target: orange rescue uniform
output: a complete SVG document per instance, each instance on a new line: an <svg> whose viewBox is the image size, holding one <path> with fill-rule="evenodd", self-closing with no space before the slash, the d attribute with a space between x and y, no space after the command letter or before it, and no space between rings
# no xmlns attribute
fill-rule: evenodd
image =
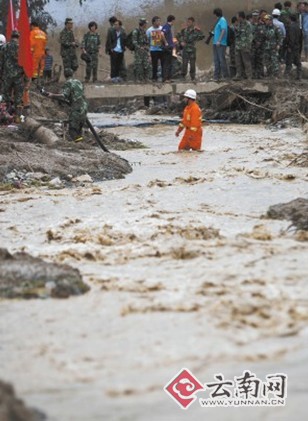
<svg viewBox="0 0 308 421"><path fill-rule="evenodd" d="M33 78L42 77L45 63L45 50L47 42L47 34L38 27L34 27L30 32L30 42L33 60L33 71L32 76Z"/></svg>
<svg viewBox="0 0 308 421"><path fill-rule="evenodd" d="M200 150L202 141L202 114L200 108L196 102L192 101L190 104L185 107L183 115L183 119L179 125L179 133L185 127L185 132L183 137L180 143L179 142L178 150L190 150L188 149L196 150Z"/></svg>

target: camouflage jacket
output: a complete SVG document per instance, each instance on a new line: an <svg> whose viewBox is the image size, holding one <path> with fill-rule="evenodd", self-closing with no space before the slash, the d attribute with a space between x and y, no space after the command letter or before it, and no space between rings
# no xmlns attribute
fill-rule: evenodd
<svg viewBox="0 0 308 421"><path fill-rule="evenodd" d="M62 93L65 99L70 105L73 110L77 109L83 112L87 111L87 107L88 105L86 99L84 95L84 91L83 84L77 79L69 78L64 84Z"/></svg>
<svg viewBox="0 0 308 421"><path fill-rule="evenodd" d="M198 28L197 27L193 27L191 28L183 28L176 36L177 39L179 43L185 43L185 46L183 46L183 49L188 52L192 52L196 50L195 44L196 42L205 38L205 36L202 31Z"/></svg>
<svg viewBox="0 0 308 421"><path fill-rule="evenodd" d="M6 76L11 78L23 76L24 72L22 67L18 65L18 57L19 43L13 39L3 47L3 74L4 78Z"/></svg>
<svg viewBox="0 0 308 421"><path fill-rule="evenodd" d="M278 47L276 46L281 46L283 42L283 37L281 32L278 28L273 25L269 25L271 26L265 26L265 49L268 50L274 50Z"/></svg>
<svg viewBox="0 0 308 421"><path fill-rule="evenodd" d="M72 31L67 29L68 28L64 28L60 33L60 38L61 50L60 52L61 56L65 56L74 55L76 54L76 46L71 43L77 42L75 40L75 39L74 35Z"/></svg>
<svg viewBox="0 0 308 421"><path fill-rule="evenodd" d="M252 29L252 25L248 22L246 20L242 20L244 21L240 22L236 29L235 36L235 49L238 50L250 50L251 48L253 38Z"/></svg>
<svg viewBox="0 0 308 421"><path fill-rule="evenodd" d="M149 40L145 30L139 29L141 28L137 28L133 30L132 35L132 42L135 48L135 52L136 51L142 47L147 47L148 50L149 48Z"/></svg>
<svg viewBox="0 0 308 421"><path fill-rule="evenodd" d="M283 9L279 18L279 19L283 24L284 22L285 27L289 26L290 21L289 19L292 13L292 10L288 9Z"/></svg>
<svg viewBox="0 0 308 421"><path fill-rule="evenodd" d="M253 48L259 47L264 43L265 39L265 30L266 28L264 23L260 23L260 22L256 24L252 24L252 28L253 40L252 44Z"/></svg>
<svg viewBox="0 0 308 421"><path fill-rule="evenodd" d="M101 43L100 39L100 35L98 33L94 33L90 31L84 35L82 43L82 48L83 48L90 54L94 54L99 52L99 48Z"/></svg>

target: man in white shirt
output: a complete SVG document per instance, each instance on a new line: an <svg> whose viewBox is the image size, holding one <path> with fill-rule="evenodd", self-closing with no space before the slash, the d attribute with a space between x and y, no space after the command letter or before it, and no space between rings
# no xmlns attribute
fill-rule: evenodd
<svg viewBox="0 0 308 421"><path fill-rule="evenodd" d="M147 29L146 33L149 39L150 51L152 66L152 80L157 82L158 76L158 61L163 69L164 53L163 49L166 44L164 33L162 31L161 18L155 15L152 19L152 26Z"/></svg>
<svg viewBox="0 0 308 421"><path fill-rule="evenodd" d="M281 13L279 9L274 9L272 12L273 21L273 25L279 28L280 31L284 39L286 36L286 31L284 23L279 20Z"/></svg>

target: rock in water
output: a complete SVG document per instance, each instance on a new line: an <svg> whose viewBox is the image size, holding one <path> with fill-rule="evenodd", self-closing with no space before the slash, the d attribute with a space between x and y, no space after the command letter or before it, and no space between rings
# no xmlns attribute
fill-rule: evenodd
<svg viewBox="0 0 308 421"><path fill-rule="evenodd" d="M46 416L41 412L31 408L27 408L22 400L16 397L13 386L11 384L4 382L0 380L0 417L1 421L41 421L46 420Z"/></svg>
<svg viewBox="0 0 308 421"><path fill-rule="evenodd" d="M298 198L294 200L287 203L279 204L270 206L267 212L267 217L274 219L283 219L290 220L295 227L299 230L308 230L308 199L302 198Z"/></svg>
<svg viewBox="0 0 308 421"><path fill-rule="evenodd" d="M51 297L58 298L66 298L72 295L78 295L83 294L91 288L83 282L79 271L68 265L52 263L48 263L41 259L33 257L27 253L21 252L12 255L5 249L0 249L0 297L5 298L47 298Z"/></svg>

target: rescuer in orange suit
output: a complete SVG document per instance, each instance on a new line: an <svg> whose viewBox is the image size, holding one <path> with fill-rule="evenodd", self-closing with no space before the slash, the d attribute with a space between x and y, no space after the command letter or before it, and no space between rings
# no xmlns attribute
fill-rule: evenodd
<svg viewBox="0 0 308 421"><path fill-rule="evenodd" d="M40 29L38 23L32 20L30 28L30 44L32 55L33 70L32 73L32 80L43 76L43 74L45 63L45 50L47 42L47 36L45 32ZM31 82L31 78L25 78L24 84L23 103L24 109L26 110L30 108L30 100L29 93Z"/></svg>
<svg viewBox="0 0 308 421"><path fill-rule="evenodd" d="M47 41L47 36L45 32L39 28L39 24L35 21L31 21L30 44L32 53L33 61L33 69L32 78L42 77L45 63L45 52Z"/></svg>
<svg viewBox="0 0 308 421"><path fill-rule="evenodd" d="M184 96L187 102L187 104L184 110L183 117L181 121L175 134L177 138L185 127L185 132L183 137L178 147L178 151L185 150L196 150L200 151L201 147L202 139L202 114L200 108L196 102L197 93L193 89L189 89L185 92Z"/></svg>

